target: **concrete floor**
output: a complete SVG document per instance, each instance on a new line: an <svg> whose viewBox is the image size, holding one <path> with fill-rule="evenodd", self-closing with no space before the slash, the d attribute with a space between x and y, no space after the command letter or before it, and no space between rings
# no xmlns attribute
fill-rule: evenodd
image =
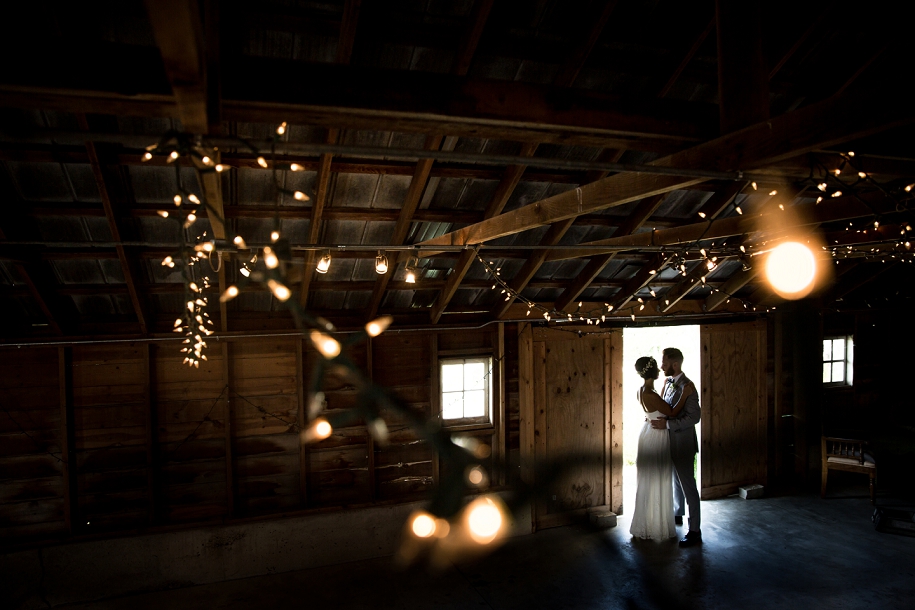
<svg viewBox="0 0 915 610"><path fill-rule="evenodd" d="M112 609L230 609L286 607L350 609L363 608L419 609L652 608L882 608L913 608L915 597L915 538L875 532L870 521L872 509L863 486L837 486L824 501L812 494L747 501L732 497L703 503L703 546L682 550L673 542L656 543L630 540L628 517L622 517L617 527L600 533L572 527L557 528L514 539L486 559L435 576L421 569L394 571L386 558L166 591L155 592L66 607ZM893 504L892 498L881 498L880 504Z"/></svg>

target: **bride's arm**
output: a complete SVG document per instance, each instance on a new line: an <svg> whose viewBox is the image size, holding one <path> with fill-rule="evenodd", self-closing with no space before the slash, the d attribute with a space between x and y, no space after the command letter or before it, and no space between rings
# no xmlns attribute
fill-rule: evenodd
<svg viewBox="0 0 915 610"><path fill-rule="evenodd" d="M690 382L684 388L676 405L672 407L665 401L654 391L643 393L642 398L646 405L668 417L676 417L682 410L686 403L687 398L695 391L694 385Z"/></svg>

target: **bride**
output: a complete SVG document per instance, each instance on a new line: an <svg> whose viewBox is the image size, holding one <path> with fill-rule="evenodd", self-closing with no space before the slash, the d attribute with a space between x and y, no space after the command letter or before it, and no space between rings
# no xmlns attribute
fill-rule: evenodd
<svg viewBox="0 0 915 610"><path fill-rule="evenodd" d="M672 481L672 465L668 430L655 430L647 420L639 436L637 459L637 489L635 506L630 532L635 538L662 540L677 536L674 520ZM696 390L691 383L685 387L677 404L673 408L654 390L654 381L659 377L659 368L655 359L650 357L642 357L637 360L635 366L637 372L644 380L644 385L639 388L638 398L650 421L663 416L673 417L679 414L686 402L687 397Z"/></svg>

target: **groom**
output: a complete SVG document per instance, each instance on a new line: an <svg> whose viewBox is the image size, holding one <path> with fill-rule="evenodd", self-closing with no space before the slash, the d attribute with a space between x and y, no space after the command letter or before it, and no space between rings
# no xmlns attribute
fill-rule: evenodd
<svg viewBox="0 0 915 610"><path fill-rule="evenodd" d="M676 519L680 524L685 513L684 496L689 508L689 531L679 542L680 547L688 547L702 543L700 527L700 499L694 474L694 463L698 448L695 426L700 421L700 407L697 393L693 392L686 400L686 403L678 416L671 419L661 418L651 421L652 428L661 429L669 429L670 449L674 469L673 484L674 508ZM684 387L691 382L681 371L683 355L678 348L665 348L662 353L661 368L667 377L662 394L663 399L671 405L677 404Z"/></svg>

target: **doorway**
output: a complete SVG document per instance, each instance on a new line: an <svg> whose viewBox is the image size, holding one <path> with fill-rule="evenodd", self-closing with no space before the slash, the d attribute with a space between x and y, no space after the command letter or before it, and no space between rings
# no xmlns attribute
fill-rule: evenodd
<svg viewBox="0 0 915 610"><path fill-rule="evenodd" d="M660 365L663 349L667 347L678 347L684 354L683 372L695 383L698 394L702 397L700 366L701 343L699 325L625 328L623 332L623 503L624 515L631 516L635 501L636 485L636 459L639 434L644 423L644 413L637 399L637 392L642 380L635 371L634 363L640 356L653 356ZM655 385L657 392L662 391L663 373ZM696 480L701 481L698 470L700 462L697 458ZM701 426L697 426L696 431L699 436Z"/></svg>

